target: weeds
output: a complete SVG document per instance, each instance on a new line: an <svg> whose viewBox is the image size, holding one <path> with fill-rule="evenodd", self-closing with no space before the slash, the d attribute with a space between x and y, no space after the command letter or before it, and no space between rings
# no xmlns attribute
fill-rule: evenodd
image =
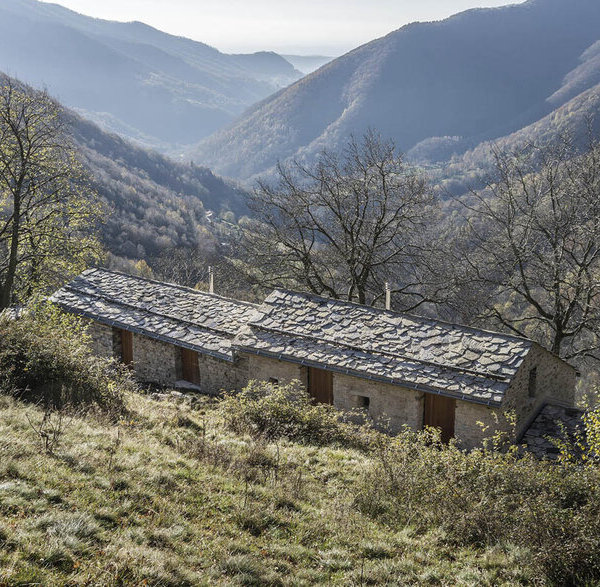
<svg viewBox="0 0 600 587"><path fill-rule="evenodd" d="M73 418L73 415L66 416L65 410L54 410L46 407L40 423L37 425L33 423L28 414L24 414L31 428L40 440L44 452L50 455L54 455L63 434L68 427Z"/></svg>
<svg viewBox="0 0 600 587"><path fill-rule="evenodd" d="M332 445L368 450L372 439L372 431L369 427L342 421L342 414L332 406L314 403L312 398L297 381L287 385L277 385L266 382L251 381L241 393L226 396L220 405L220 411L228 427L237 434L246 434L269 441L284 439L304 444L312 444L321 446Z"/></svg>
<svg viewBox="0 0 600 587"><path fill-rule="evenodd" d="M89 409L94 408L116 419L124 412L123 393L137 391L130 373L127 369L113 360L93 356L86 323L77 317L65 314L52 305L44 303L33 306L18 320L0 320L0 393L11 394L44 406L48 408L61 409L66 406Z"/></svg>

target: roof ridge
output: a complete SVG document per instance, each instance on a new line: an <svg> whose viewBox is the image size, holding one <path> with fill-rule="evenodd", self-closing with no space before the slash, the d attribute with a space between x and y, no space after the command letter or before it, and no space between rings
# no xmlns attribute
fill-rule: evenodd
<svg viewBox="0 0 600 587"><path fill-rule="evenodd" d="M175 283L157 280L152 278L148 278L129 274L121 271L97 267L92 267L79 274L84 275L94 272L100 272L109 273L144 282L158 285L171 287L182 291L237 303L238 304L255 308L259 308L260 304L245 301L213 293L207 292Z"/></svg>
<svg viewBox="0 0 600 587"><path fill-rule="evenodd" d="M400 316L419 321L424 321L444 325L477 333L488 334L508 339L516 340L531 344L536 342L528 338L496 331L451 322L435 318L430 318L409 313L392 310L388 310L351 301L337 299L308 292L299 291L281 287L277 287L265 300L276 292L280 292L308 297L355 307L376 313L396 316Z"/></svg>
<svg viewBox="0 0 600 587"><path fill-rule="evenodd" d="M405 355L391 353L387 351L377 350L376 354L403 360L409 360L421 364L450 370L488 379L492 379L501 382L509 382L511 378L487 372L483 372L463 367L445 364L419 359ZM299 338L322 343L359 352L371 353L374 351L341 342L331 340L327 338L320 338L310 335L300 335L287 332L274 328L255 325L249 322L247 326L251 328L255 328L290 338Z"/></svg>

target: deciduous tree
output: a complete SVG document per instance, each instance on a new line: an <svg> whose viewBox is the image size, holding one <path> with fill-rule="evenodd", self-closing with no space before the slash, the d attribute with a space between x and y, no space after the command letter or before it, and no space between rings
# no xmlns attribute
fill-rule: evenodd
<svg viewBox="0 0 600 587"><path fill-rule="evenodd" d="M99 255L99 245L93 234L93 228L99 213L99 205L87 184L85 174L70 143L60 106L46 94L21 85L7 77L0 80L0 309L26 297L38 289L46 290L56 286L67 277L82 270L90 258Z"/></svg>
<svg viewBox="0 0 600 587"><path fill-rule="evenodd" d="M515 333L535 339L554 352L568 359L587 356L599 358L600 296L600 143L592 140L585 152L577 152L569 138L563 138L558 145L542 147L530 145L513 153L496 152L494 171L484 190L472 193L463 203L467 212L467 225L461 240L464 246L458 248L455 269L459 269L458 282L468 283L471 289L480 292L480 318L492 320Z"/></svg>
<svg viewBox="0 0 600 587"><path fill-rule="evenodd" d="M341 156L325 150L315 165L307 166L297 161L290 165L278 164L278 180L273 183L260 181L249 204L258 220L250 223L246 230L247 244L251 257L260 269L264 285L300 286L319 294L370 304L381 298L385 281L392 282L396 300L405 308L414 308L428 300L422 292L419 273L423 264L424 232L435 209L435 200L424 176L409 167L392 142L386 141L372 131L358 141L350 139Z"/></svg>

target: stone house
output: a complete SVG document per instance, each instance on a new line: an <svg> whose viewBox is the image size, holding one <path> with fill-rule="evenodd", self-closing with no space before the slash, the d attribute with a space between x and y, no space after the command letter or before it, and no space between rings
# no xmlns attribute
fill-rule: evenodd
<svg viewBox="0 0 600 587"><path fill-rule="evenodd" d="M86 271L49 298L64 310L92 320L90 331L94 352L101 356L117 357L134 368L136 376L142 382L193 388L209 394L216 394L225 389L237 389L243 387L247 380L246 362L234 354L232 343L235 336L256 309L255 305L225 298L172 284L168 284L101 269L92 269Z"/></svg>
<svg viewBox="0 0 600 587"><path fill-rule="evenodd" d="M520 438L545 405L574 406L576 371L570 365L530 340L287 290L275 290L258 306L186 288L93 268L53 295L52 299L67 311L76 313L94 321L91 330L96 353L115 356L132 365L139 379L167 385L189 386L210 394L242 388L251 378L279 383L299 380L316 400L343 409L364 408L374 420L385 420L392 432L407 426L416 430L426 425L440 427L444 439L456 436L466 448L476 446L495 429L510 429L502 413L512 411L516 416L516 436Z"/></svg>

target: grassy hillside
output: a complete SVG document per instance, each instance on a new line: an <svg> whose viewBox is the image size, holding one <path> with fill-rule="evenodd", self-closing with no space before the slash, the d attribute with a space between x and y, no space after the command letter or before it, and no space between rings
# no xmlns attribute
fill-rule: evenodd
<svg viewBox="0 0 600 587"><path fill-rule="evenodd" d="M229 127L204 140L196 151L196 158L221 173L246 179L269 170L278 161L292 157L313 158L323 147L336 148L345 143L349 134L361 135L371 126L394 140L402 150L408 151L426 141L437 143L451 137L456 140L452 150L461 152L482 142L512 133L538 120L597 83L598 75L597 43L600 29L600 4L595 0L530 0L521 4L490 9L471 10L440 22L411 24L346 54L255 106Z"/></svg>
<svg viewBox="0 0 600 587"><path fill-rule="evenodd" d="M400 531L359 512L354 505L359 476L369 464L369 458L357 450L299 445L290 442L264 443L226 432L211 402L196 404L195 408L136 395L128 397L129 414L117 424L75 417L68 423L53 456L40 451L40 440L30 425L41 422L42 410L0 396L0 430L2 458L0 472L0 584L147 584L151 585L232 584L252 585L363 584L445 584L480 585L521 584L533 579L527 550L508 545L483 548L455 547L441 531L420 532L409 526Z"/></svg>

